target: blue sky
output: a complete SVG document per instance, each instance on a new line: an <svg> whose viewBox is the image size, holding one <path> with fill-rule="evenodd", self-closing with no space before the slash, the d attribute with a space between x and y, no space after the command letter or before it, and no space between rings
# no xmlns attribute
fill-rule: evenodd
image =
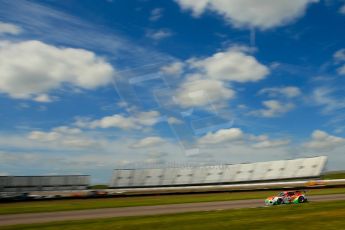
<svg viewBox="0 0 345 230"><path fill-rule="evenodd" d="M94 182L107 182L114 167L150 167L187 164L239 163L324 155L329 157L327 169L332 170L344 169L345 152L345 2L341 0L258 1L248 0L180 0L158 1L140 0L122 1L116 0L90 1L20 1L0 0L0 151L0 175L72 174L79 173L92 174Z"/></svg>

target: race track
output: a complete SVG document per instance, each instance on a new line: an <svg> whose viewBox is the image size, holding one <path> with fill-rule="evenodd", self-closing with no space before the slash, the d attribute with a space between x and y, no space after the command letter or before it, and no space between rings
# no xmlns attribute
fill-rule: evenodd
<svg viewBox="0 0 345 230"><path fill-rule="evenodd" d="M77 220L101 218L132 216L154 215L161 214L166 214L190 212L201 211L211 211L244 208L248 208L263 207L263 199L252 199L250 200L222 201L218 202L212 202L190 203L166 205L129 207L119 208L98 209L75 211L50 212L44 213L20 214L0 215L0 226L20 224L24 224L43 223L57 221ZM309 196L308 198L310 202L332 201L339 200L345 200L345 194L335 194L333 195L327 195Z"/></svg>

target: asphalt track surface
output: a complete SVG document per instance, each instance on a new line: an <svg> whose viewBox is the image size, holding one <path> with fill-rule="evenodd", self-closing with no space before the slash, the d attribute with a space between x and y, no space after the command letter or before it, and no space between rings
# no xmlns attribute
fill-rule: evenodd
<svg viewBox="0 0 345 230"><path fill-rule="evenodd" d="M133 216L155 215L160 214L167 214L191 212L202 211L209 211L224 210L244 208L254 208L263 206L263 199L252 199L248 200L241 200L229 201L211 202L189 203L165 205L128 207L118 208L97 209L74 211L47 212L43 213L18 214L0 215L0 226L23 224L43 223L59 221L80 220L102 218ZM333 195L327 195L309 196L308 198L310 202L345 200L345 194L335 194Z"/></svg>

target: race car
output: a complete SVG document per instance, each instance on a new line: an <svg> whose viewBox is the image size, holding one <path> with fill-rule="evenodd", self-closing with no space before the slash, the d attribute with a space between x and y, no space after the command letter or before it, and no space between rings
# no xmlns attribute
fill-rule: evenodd
<svg viewBox="0 0 345 230"><path fill-rule="evenodd" d="M265 204L268 205L272 205L289 204L293 203L294 204L303 203L307 202L306 194L301 191L282 191L284 192L280 192L277 196L273 196L269 197L265 200Z"/></svg>

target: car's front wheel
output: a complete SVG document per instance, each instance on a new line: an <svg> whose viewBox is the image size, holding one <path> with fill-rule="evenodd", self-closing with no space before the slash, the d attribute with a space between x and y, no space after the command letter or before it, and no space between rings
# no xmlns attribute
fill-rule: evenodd
<svg viewBox="0 0 345 230"><path fill-rule="evenodd" d="M280 198L278 198L276 202L277 205L279 205L283 203L283 200Z"/></svg>

